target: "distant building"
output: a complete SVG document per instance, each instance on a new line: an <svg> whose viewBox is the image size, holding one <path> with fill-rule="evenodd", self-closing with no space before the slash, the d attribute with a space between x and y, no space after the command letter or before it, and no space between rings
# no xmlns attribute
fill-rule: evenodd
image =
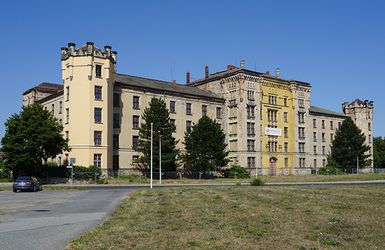
<svg viewBox="0 0 385 250"><path fill-rule="evenodd" d="M367 143L372 149L372 124L373 102L356 100L351 103L343 103L344 114L313 106L310 101L311 85L302 81L281 79L279 67L274 76L268 72L262 73L245 69L243 60L240 67L229 65L226 70L212 74L205 68L204 78L191 82L189 71L186 76L186 84L179 84L141 77L116 73L117 53L109 46L105 46L103 50L97 49L91 41L77 49L73 43L61 49L63 85L43 83L23 93L23 106L37 101L54 114L64 126L63 133L69 140L71 150L58 158L59 163L71 159L77 165L89 166L93 165L110 170L133 169L135 160L140 154L132 149L139 139L138 129L142 121L142 114L152 97L162 98L167 103L170 113L170 121L175 127L174 136L180 141L178 147L183 150L184 133L205 114L221 124L226 136L231 164L239 164L252 172L266 175L297 174L310 173L310 169L325 166L335 132L346 117L351 117L367 137Z"/></svg>

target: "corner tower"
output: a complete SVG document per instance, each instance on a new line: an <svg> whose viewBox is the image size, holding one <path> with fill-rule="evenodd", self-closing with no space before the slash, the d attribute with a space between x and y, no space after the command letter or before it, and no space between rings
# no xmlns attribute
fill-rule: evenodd
<svg viewBox="0 0 385 250"><path fill-rule="evenodd" d="M373 169L373 139L372 135L373 117L373 101L369 101L367 100L363 101L358 98L351 103L346 102L342 104L343 112L353 120L358 128L363 132L366 138L365 142L370 148L370 156L369 158L372 162L370 166Z"/></svg>
<svg viewBox="0 0 385 250"><path fill-rule="evenodd" d="M112 138L113 130L112 125L113 103L113 87L115 80L116 52L111 50L111 46L105 46L103 51L94 46L93 42L87 42L84 46L77 48L74 43L68 43L68 47L61 48L62 72L62 77L64 85L63 102L63 130L64 134L69 140L70 152L66 153L66 158L75 165L85 166L87 167L92 165L100 167L104 169L112 168Z"/></svg>

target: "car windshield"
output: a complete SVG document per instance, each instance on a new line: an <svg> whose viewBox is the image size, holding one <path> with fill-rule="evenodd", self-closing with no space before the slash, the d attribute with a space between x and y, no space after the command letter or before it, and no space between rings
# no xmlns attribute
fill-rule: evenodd
<svg viewBox="0 0 385 250"><path fill-rule="evenodd" d="M19 177L15 180L18 181L28 181L32 179L30 176L21 176L23 177Z"/></svg>

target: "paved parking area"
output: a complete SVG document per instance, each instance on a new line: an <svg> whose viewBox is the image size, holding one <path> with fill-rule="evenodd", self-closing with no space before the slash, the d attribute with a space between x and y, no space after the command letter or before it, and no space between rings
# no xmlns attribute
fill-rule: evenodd
<svg viewBox="0 0 385 250"><path fill-rule="evenodd" d="M126 189L79 190L56 190L48 191L15 193L7 191L0 192L0 249L64 249L68 242L90 229L101 223L114 209L121 199L128 195L136 189L127 187Z"/></svg>

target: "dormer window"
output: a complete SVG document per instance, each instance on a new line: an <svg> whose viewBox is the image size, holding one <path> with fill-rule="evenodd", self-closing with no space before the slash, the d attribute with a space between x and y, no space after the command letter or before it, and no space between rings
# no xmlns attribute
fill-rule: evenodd
<svg viewBox="0 0 385 250"><path fill-rule="evenodd" d="M102 76L101 77L102 70L102 66L100 65L96 65L95 68L95 75L97 78L101 78Z"/></svg>

